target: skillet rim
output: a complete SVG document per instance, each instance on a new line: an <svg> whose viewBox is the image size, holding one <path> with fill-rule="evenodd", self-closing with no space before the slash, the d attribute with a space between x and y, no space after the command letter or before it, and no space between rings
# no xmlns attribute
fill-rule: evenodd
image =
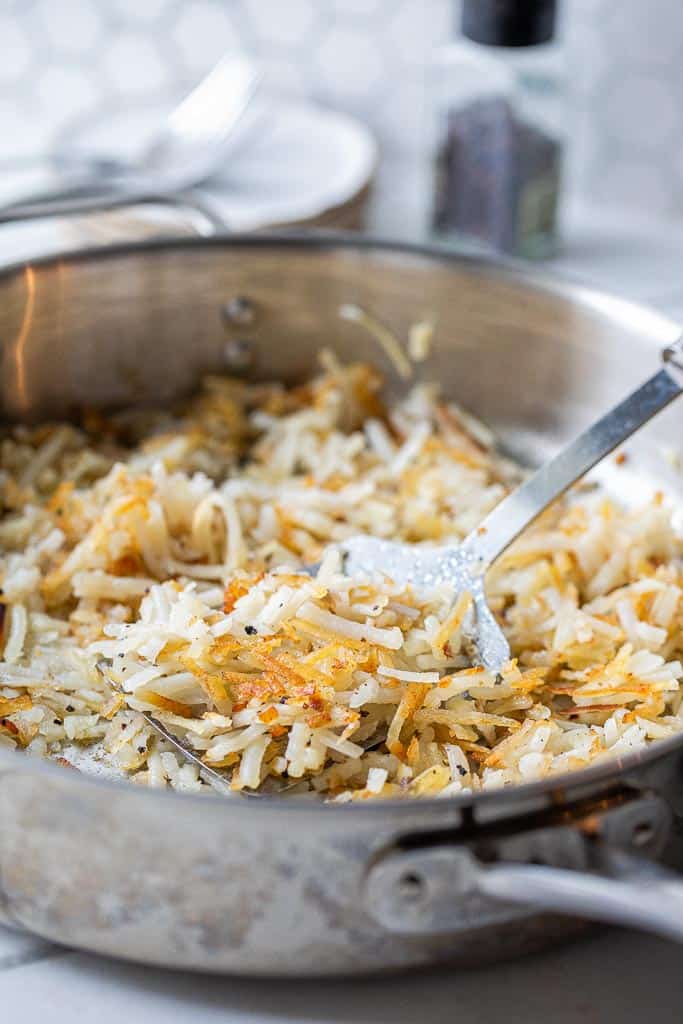
<svg viewBox="0 0 683 1024"><path fill-rule="evenodd" d="M521 283L543 293L571 299L617 322L623 322L644 330L649 322L650 330L662 331L662 341L668 343L680 335L682 327L669 317L650 306L586 284L570 274L555 274L508 257L489 254L474 245L456 246L438 242L411 242L367 235L359 235L351 231L327 231L312 228L306 229L231 234L226 230L207 236L182 236L87 246L30 257L9 263L0 263L0 281L34 267L49 267L86 260L114 258L139 253L207 247L264 248L275 246L303 249L352 249L409 255L450 263L460 263L514 283Z"/></svg>
<svg viewBox="0 0 683 1024"><path fill-rule="evenodd" d="M420 257L448 264L455 263L539 292L565 298L595 311L616 323L627 323L649 334L653 348L672 342L680 333L680 326L669 317L646 305L585 284L568 276L528 267L519 261L490 255L474 247L455 247L438 242L417 243L340 231L334 232L309 229L251 234L220 232L208 237L183 236L83 247L24 259L0 266L0 283L33 267L44 268L87 261L194 248L288 248L308 250L346 249ZM679 734L628 755L533 782L449 797L382 799L335 804L293 797L282 799L275 795L251 799L211 801L214 809L219 803L230 810L273 811L319 816L321 806L325 807L325 815L342 813L349 816L380 812L384 815L409 815L429 818L439 809L442 820L467 808L493 806L502 800L511 804L515 798L528 799L561 797L561 804L571 799L570 790L622 781L629 772L662 760L683 746L683 729ZM135 786L124 779L111 779L78 771L78 777L50 759L23 754L30 774L38 773L92 787L138 795L140 799L160 799L200 806L204 796ZM0 773L4 774L4 763L21 762L22 752L0 750ZM661 340L653 336L661 332Z"/></svg>

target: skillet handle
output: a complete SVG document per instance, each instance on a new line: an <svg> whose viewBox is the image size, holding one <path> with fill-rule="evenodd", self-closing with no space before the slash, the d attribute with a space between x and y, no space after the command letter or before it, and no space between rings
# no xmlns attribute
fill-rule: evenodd
<svg viewBox="0 0 683 1024"><path fill-rule="evenodd" d="M572 870L545 866L508 864L496 865L481 872L476 886L480 892L503 902L523 905L541 911L547 911L635 928L683 943L683 880L680 875L660 865L614 850L604 851L617 876L608 878Z"/></svg>
<svg viewBox="0 0 683 1024"><path fill-rule="evenodd" d="M364 885L364 905L367 912L389 932L406 935L451 934L523 919L531 914L547 912L635 928L683 942L683 876L661 865L601 840L588 842L577 830L562 830L560 848L549 834L550 843L544 851L554 857L560 850L570 867L499 860L490 864L482 863L467 846L442 844L414 849L394 849L379 857L370 867ZM529 856L532 848L523 840ZM538 848L543 857L543 845Z"/></svg>
<svg viewBox="0 0 683 1024"><path fill-rule="evenodd" d="M196 215L197 220L191 225L198 235L208 237L226 231L228 227L222 218L191 191L177 194L162 194L125 192L104 194L82 194L67 191L62 193L56 192L46 199L29 203L0 207L0 225L61 217L95 215L133 206L148 205L161 205Z"/></svg>

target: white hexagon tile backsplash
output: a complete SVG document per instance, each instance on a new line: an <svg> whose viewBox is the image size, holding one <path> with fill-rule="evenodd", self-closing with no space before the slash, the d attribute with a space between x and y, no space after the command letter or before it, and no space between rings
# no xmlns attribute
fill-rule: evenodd
<svg viewBox="0 0 683 1024"><path fill-rule="evenodd" d="M376 132L384 151L416 153L430 146L425 67L432 49L449 39L454 19L453 0L0 0L0 159L40 152L72 116L97 107L122 106L149 98L178 95L228 49L244 48L266 62L271 88L290 95L306 95L364 118ZM683 215L683 0L564 0L562 36L566 45L570 99L569 129L572 145L570 182L575 192L603 204L624 204L658 216Z"/></svg>

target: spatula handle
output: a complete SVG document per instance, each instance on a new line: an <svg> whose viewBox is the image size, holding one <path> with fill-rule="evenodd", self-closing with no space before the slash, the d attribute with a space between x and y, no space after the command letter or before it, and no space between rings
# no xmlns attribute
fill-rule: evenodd
<svg viewBox="0 0 683 1024"><path fill-rule="evenodd" d="M488 515L475 533L464 542L487 565L494 561L530 522L589 470L683 392L683 341L680 339L663 353L665 366L639 388L591 426L527 480Z"/></svg>

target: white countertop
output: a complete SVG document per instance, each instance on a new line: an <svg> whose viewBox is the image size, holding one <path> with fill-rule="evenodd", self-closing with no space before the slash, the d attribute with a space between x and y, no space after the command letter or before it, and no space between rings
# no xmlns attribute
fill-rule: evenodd
<svg viewBox="0 0 683 1024"><path fill-rule="evenodd" d="M177 974L122 964L64 950L0 928L0 1020L21 1020L22 1024L71 1024L75 1014L96 1009L98 1024L131 1020L154 1024L203 1024L219 1020L225 1024L260 1021L344 1024L354 1022L466 1022L470 1024L529 1024L549 1020L554 1024L637 1023L647 1018L662 1024L679 1024L683 1017L683 949L672 943L624 931L598 931L589 938L538 957L474 971L442 971L371 980L327 982L252 981ZM640 222L620 216L576 212L568 218L563 253L548 265L557 272L645 302L683 322L683 225ZM419 237L423 218L419 190L406 174L396 180L389 169L378 192L373 208L373 228L384 235ZM19 236L5 233L0 246L0 259L18 252ZM49 229L38 240L49 245Z"/></svg>
<svg viewBox="0 0 683 1024"><path fill-rule="evenodd" d="M460 972L443 970L376 979L329 981L265 981L190 975L128 965L81 954L43 948L12 953L13 940L0 933L0 1020L19 1020L24 1024L71 1024L82 1013L96 1009L96 1024L120 1024L126 1022L152 1024L246 1024L255 1022L325 1024L485 1024L632 1024L648 1020L662 1024L680 1024L683 1004L683 977L680 946L657 939L613 931L593 936L550 953L493 967Z"/></svg>

